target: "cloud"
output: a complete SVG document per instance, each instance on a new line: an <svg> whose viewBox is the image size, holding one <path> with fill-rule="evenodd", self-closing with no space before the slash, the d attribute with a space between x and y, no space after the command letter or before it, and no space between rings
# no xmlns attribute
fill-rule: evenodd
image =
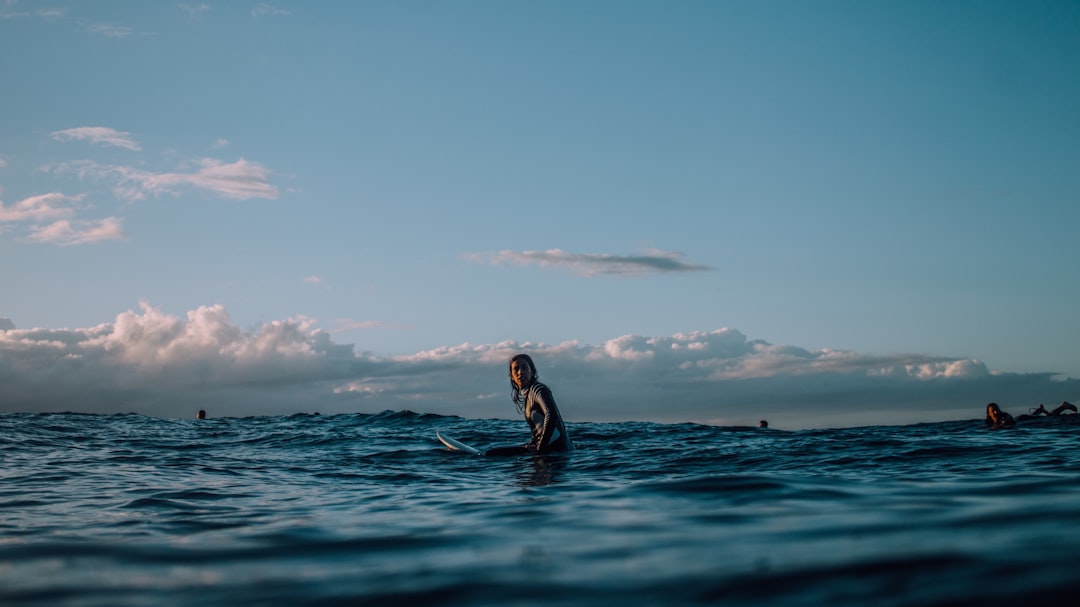
<svg viewBox="0 0 1080 607"><path fill-rule="evenodd" d="M95 221L85 220L69 220L77 211L84 210L81 205L84 195L70 196L59 193L49 193L24 199L9 207L0 200L0 224L30 224L25 228L28 234L22 239L27 242L55 244L61 246L88 244L124 238L121 219L113 217ZM7 231L0 229L0 233Z"/></svg>
<svg viewBox="0 0 1080 607"><path fill-rule="evenodd" d="M303 279L303 282L313 285L317 285L322 284L324 278L317 276L308 276Z"/></svg>
<svg viewBox="0 0 1080 607"><path fill-rule="evenodd" d="M158 172L130 165L111 165L83 159L46 166L42 169L57 175L71 174L82 180L90 180L104 183L119 200L127 202L142 200L149 196L176 195L191 189L208 191L220 197L239 200L279 198L279 189L270 183L271 171L260 164L241 158L231 163L212 158L203 158L180 165L177 170ZM86 195L69 196L54 192L27 198L9 206L0 199L0 235L14 232L16 228L5 224L34 221L23 241L55 244L63 246L123 239L122 219L116 217L94 220L74 220L76 213L87 209L80 204ZM106 127L81 127L51 132L51 137L58 141L81 141L138 151L142 149L129 133ZM228 144L223 140L218 140L215 145Z"/></svg>
<svg viewBox="0 0 1080 607"><path fill-rule="evenodd" d="M183 3L181 3L176 6L188 15L189 18L193 18L197 17L203 13L211 10L211 6L205 3L194 5Z"/></svg>
<svg viewBox="0 0 1080 607"><path fill-rule="evenodd" d="M683 260L683 254L659 250L648 250L639 255L624 256L607 254L580 254L563 251L559 249L550 249L545 251L515 251L505 250L487 253L468 253L465 257L470 260L493 265L503 265L509 263L520 265L538 265L542 267L568 267L583 276L612 275L637 275L651 273L661 273L703 271L713 269L707 266L688 263Z"/></svg>
<svg viewBox="0 0 1080 607"><path fill-rule="evenodd" d="M131 137L130 133L119 131L106 127L80 127L53 132L51 135L54 140L61 141L84 140L96 144L100 144L123 148L135 151L141 151L139 144Z"/></svg>
<svg viewBox="0 0 1080 607"><path fill-rule="evenodd" d="M733 328L656 337L624 335L593 346L571 341L555 345L512 341L439 347L407 356L381 357L335 342L309 318L297 317L244 330L235 325L222 305L203 306L177 318L143 301L138 311L123 312L114 321L83 329L17 329L10 320L0 326L0 411L37 411L133 412L184 418L200 407L216 415L262 415L318 410L325 413L403 410L487 418L517 418L509 397L506 363L511 355L526 351L536 360L541 378L551 386L565 415L571 421L692 421L747 426L766 416L774 427L787 429L978 418L985 403L994 400L1020 407L1043 401L1051 402L1080 396L1080 380L1051 381L1051 374L994 373L978 360L912 355L869 355L846 351L812 350L751 340Z"/></svg>
<svg viewBox="0 0 1080 607"><path fill-rule="evenodd" d="M244 200L256 198L275 199L280 195L278 189L269 183L271 171L259 164L242 158L232 163L224 163L216 159L204 158L196 162L196 170L187 173L177 172L154 173L129 166L104 165L88 161L82 161L58 165L52 169L58 173L69 172L74 173L81 177L115 181L114 191L118 197L130 201L140 200L149 195L175 194L185 188L195 188L209 191L226 198Z"/></svg>
<svg viewBox="0 0 1080 607"><path fill-rule="evenodd" d="M103 36L109 38L124 38L135 32L130 27L107 24L92 24L87 26L87 30L91 33Z"/></svg>
<svg viewBox="0 0 1080 607"><path fill-rule="evenodd" d="M291 14L290 11L276 7L266 3L259 3L252 9L252 15L257 18L268 16L279 16Z"/></svg>
<svg viewBox="0 0 1080 607"><path fill-rule="evenodd" d="M12 207L7 207L0 199L0 222L18 222L32 220L36 221L73 215L84 196L68 196L58 193L49 193L31 197L15 203Z"/></svg>
<svg viewBox="0 0 1080 607"><path fill-rule="evenodd" d="M40 18L45 19L58 19L66 16L66 9L56 8L39 9L27 11L20 11L16 10L17 2L9 0L0 9L0 19Z"/></svg>
<svg viewBox="0 0 1080 607"><path fill-rule="evenodd" d="M34 226L26 238L28 242L46 243L64 246L90 244L112 240L121 240L125 238L122 226L122 219L111 217L95 221L90 220L78 221L60 220L46 226Z"/></svg>

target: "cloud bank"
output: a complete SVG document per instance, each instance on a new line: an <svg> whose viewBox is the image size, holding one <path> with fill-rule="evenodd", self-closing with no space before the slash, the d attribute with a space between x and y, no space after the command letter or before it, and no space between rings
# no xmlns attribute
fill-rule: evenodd
<svg viewBox="0 0 1080 607"><path fill-rule="evenodd" d="M1080 380L1052 381L1050 374L993 373L977 360L908 355L874 355L769 344L728 328L658 337L625 335L593 346L571 341L556 345L511 341L484 345L460 344L397 357L358 354L352 345L337 343L311 319L301 317L267 323L247 331L235 326L222 305L200 307L178 318L144 302L138 311L125 311L110 322L83 329L18 329L10 319L0 319L0 411L134 412L165 417L188 417L201 407L218 416L285 414L303 411L330 413L404 410L479 418L515 418L505 365L512 354L527 351L537 362L541 378L551 385L567 418L572 421L622 421L637 420L748 425L766 416L774 427L790 429L979 418L982 406L992 399L1020 410L1033 404L1078 398Z"/></svg>
<svg viewBox="0 0 1080 607"><path fill-rule="evenodd" d="M566 252L559 249L551 249L544 251L516 251L504 250L495 252L466 254L466 258L474 261L496 265L514 264L521 265L538 265L542 267L566 267L583 276L612 275L637 275L651 273L689 272L710 270L710 267L685 262L683 254L659 250L649 250L639 255L625 256L606 254L586 254Z"/></svg>

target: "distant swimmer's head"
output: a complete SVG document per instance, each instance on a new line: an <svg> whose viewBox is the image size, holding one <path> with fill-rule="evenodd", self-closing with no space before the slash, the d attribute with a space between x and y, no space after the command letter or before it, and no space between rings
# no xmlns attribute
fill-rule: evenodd
<svg viewBox="0 0 1080 607"><path fill-rule="evenodd" d="M202 409L199 409L197 413L197 419L206 419L206 411Z"/></svg>
<svg viewBox="0 0 1080 607"><path fill-rule="evenodd" d="M524 389L532 384L537 378L536 368L534 363L530 356L526 354L517 354L510 360L509 369L509 373L513 387L518 390Z"/></svg>
<svg viewBox="0 0 1080 607"><path fill-rule="evenodd" d="M764 420L764 419L759 421L759 428L768 428L768 424L767 420Z"/></svg>

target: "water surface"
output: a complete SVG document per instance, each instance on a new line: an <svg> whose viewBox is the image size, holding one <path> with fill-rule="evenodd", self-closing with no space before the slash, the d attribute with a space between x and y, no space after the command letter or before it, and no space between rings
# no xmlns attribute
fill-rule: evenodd
<svg viewBox="0 0 1080 607"><path fill-rule="evenodd" d="M983 430L980 419L906 426L799 431L640 423L570 423L577 450L566 456L489 458L450 453L434 439L437 430L478 446L526 441L525 423L388 412L381 414L171 420L132 415L0 414L0 605L470 605L848 605L1071 604L1080 587L1080 415L994 432Z"/></svg>

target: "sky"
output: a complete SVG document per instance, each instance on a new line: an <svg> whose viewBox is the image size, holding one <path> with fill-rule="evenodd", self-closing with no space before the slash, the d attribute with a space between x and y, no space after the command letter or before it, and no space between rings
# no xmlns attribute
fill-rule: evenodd
<svg viewBox="0 0 1080 607"><path fill-rule="evenodd" d="M645 421L748 425L766 417L775 428L843 427L978 418L991 400L1016 414L1043 402L1080 401L1080 270L1080 2L641 1L87 2L0 2L0 356L0 411L76 411L186 417L203 407L213 416L408 410L476 418L515 418L505 366L515 352L530 352L568 421Z"/></svg>

